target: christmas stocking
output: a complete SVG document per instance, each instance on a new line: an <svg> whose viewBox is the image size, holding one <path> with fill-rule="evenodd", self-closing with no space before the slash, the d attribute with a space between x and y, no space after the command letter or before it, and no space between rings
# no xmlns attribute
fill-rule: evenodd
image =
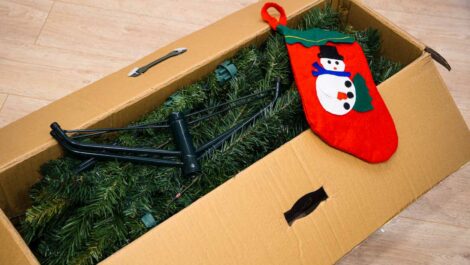
<svg viewBox="0 0 470 265"><path fill-rule="evenodd" d="M284 10L277 3L266 3L261 12L262 18L277 32L284 35L290 59L292 69L302 102L303 107L306 118L312 130L325 142L333 147L351 154L359 158L372 163L382 162L388 160L396 150L398 143L398 137L393 120L375 85L366 59L361 48L352 36L338 32L319 29L315 28L304 31L294 30L286 27L286 16ZM271 7L275 8L280 14L279 21L267 12Z"/></svg>

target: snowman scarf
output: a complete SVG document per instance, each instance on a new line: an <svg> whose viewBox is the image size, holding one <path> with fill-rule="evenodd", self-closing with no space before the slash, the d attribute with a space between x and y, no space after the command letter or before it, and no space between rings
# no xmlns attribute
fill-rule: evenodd
<svg viewBox="0 0 470 265"><path fill-rule="evenodd" d="M294 30L286 27L286 16L284 10L277 3L266 3L263 7L261 13L263 19L275 30L284 36L296 84L298 88L306 118L313 132L329 145L371 163L378 163L388 160L396 151L398 144L398 137L393 120L375 85L366 59L361 48L352 36L337 32L314 28L306 31ZM272 7L280 13L279 21L267 12Z"/></svg>

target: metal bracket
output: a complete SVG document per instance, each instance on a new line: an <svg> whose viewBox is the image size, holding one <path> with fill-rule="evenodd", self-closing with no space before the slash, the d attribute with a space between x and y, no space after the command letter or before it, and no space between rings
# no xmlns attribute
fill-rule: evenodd
<svg viewBox="0 0 470 265"><path fill-rule="evenodd" d="M436 51L433 49L427 46L426 46L424 50L426 52L430 53L432 58L433 59L437 62L443 66L449 71L451 71L451 67L450 65L445 58Z"/></svg>
<svg viewBox="0 0 470 265"><path fill-rule="evenodd" d="M81 157L90 158L82 163L79 167L80 171L92 166L97 159L114 159L138 163L144 163L157 166L174 167L180 167L184 176L194 176L201 172L200 160L211 153L211 151L220 147L235 134L251 124L265 113L267 109L271 108L275 105L280 93L280 80L277 80L276 88L266 90L242 97L235 100L205 109L192 112L187 114L182 112L175 112L170 115L168 121L165 121L121 128L110 128L75 130L63 130L57 122L51 124L51 130L50 134L70 153ZM232 109L269 96L273 91L274 93L271 101L260 110L245 120L211 140L198 147L194 146L191 135L189 131L189 126L208 119ZM109 132L142 130L144 129L170 129L177 149L173 150L143 147L128 147L111 144L85 143L76 139L87 137L101 135ZM72 137L67 134L74 134Z"/></svg>

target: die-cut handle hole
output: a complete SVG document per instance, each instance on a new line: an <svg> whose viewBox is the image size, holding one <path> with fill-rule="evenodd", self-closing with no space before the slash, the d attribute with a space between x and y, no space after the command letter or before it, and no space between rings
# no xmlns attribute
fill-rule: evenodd
<svg viewBox="0 0 470 265"><path fill-rule="evenodd" d="M295 202L291 209L284 213L284 216L290 227L295 220L306 216L313 212L322 201L326 200L329 197L322 186L321 188L315 191L306 194L299 199Z"/></svg>

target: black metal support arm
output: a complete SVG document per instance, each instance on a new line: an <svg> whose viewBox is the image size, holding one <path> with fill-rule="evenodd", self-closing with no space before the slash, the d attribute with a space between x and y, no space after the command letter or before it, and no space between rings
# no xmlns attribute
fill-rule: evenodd
<svg viewBox="0 0 470 265"><path fill-rule="evenodd" d="M166 156L177 156L181 154L181 151L149 148L143 148L127 147L112 145L100 144L82 143L72 139L66 135L64 129L63 131L58 123L54 122L50 126L53 132L62 137L66 143L73 147L83 148L88 149L102 150L118 152L123 152L132 153L153 155Z"/></svg>
<svg viewBox="0 0 470 265"><path fill-rule="evenodd" d="M100 159L115 159L132 162L149 164L157 166L178 167L182 167L183 163L179 161L175 161L163 159L159 159L148 157L131 155L127 155L115 154L104 151L100 152L98 151L94 151L78 148L71 146L61 135L57 135L55 131L51 131L51 134L62 146L64 148L71 153L78 156L89 157L94 157Z"/></svg>
<svg viewBox="0 0 470 265"><path fill-rule="evenodd" d="M183 113L179 112L175 112L170 115L169 120L176 146L181 150L181 159L184 165L182 169L184 175L195 175L201 171L201 167L196 154L194 145L191 136L189 132L188 124Z"/></svg>
<svg viewBox="0 0 470 265"><path fill-rule="evenodd" d="M243 97L233 101L224 103L216 106L186 114L182 112L175 112L170 115L168 122L160 122L149 124L131 126L123 128L90 129L82 130L63 130L57 122L51 123L51 135L68 151L73 154L78 156L92 158L87 160L80 166L80 170L88 167L93 164L94 159L115 159L132 162L143 163L159 166L180 167L184 176L194 176L201 172L201 166L199 160L206 156L212 151L220 147L234 135L263 115L268 109L273 107L279 97L280 91L280 81L278 80L275 89L266 90ZM229 110L259 99L264 98L274 91L274 96L270 102L252 116L211 140L197 148L193 144L192 138L189 132L189 126L200 121L205 120ZM115 145L89 143L84 143L76 140L77 138L100 135L105 133L117 131L145 129L161 129L168 128L172 131L173 139L178 150L171 150L143 147L127 147ZM67 133L75 133L78 135L68 136Z"/></svg>

